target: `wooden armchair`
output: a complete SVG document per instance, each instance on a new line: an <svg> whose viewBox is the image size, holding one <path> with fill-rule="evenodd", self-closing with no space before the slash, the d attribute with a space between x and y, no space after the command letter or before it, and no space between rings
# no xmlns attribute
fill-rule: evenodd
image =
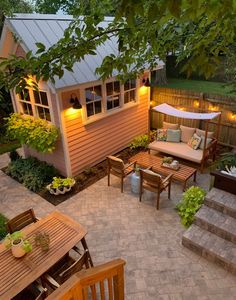
<svg viewBox="0 0 236 300"><path fill-rule="evenodd" d="M121 180L121 191L123 194L123 187L124 183L123 182L125 177L134 171L136 164L136 162L133 162L127 165L124 164L123 160L113 156L109 156L107 157L108 167L108 186L110 186L110 174L112 174L115 176L119 177Z"/></svg>
<svg viewBox="0 0 236 300"><path fill-rule="evenodd" d="M12 219L7 222L6 225L7 228L9 233L12 233L20 230L26 226L32 223L34 223L38 221L38 218L36 218L35 214L32 208L18 215Z"/></svg>
<svg viewBox="0 0 236 300"><path fill-rule="evenodd" d="M159 209L160 195L164 189L165 191L167 187L168 189L168 197L170 200L171 186L171 182L173 174L169 174L163 181L162 177L159 174L155 173L151 170L153 168L151 167L148 169L144 170L140 169L140 190L139 201L141 201L143 190L146 189L152 192L157 193L157 210Z"/></svg>
<svg viewBox="0 0 236 300"><path fill-rule="evenodd" d="M55 290L57 288L62 284L69 278L74 274L80 271L85 268L86 269L87 269L93 266L90 264L89 255L89 251L85 250L83 254L76 260L73 258L68 254L66 255L57 263L45 274L41 278L44 286L48 286L47 285L51 288ZM80 254L79 248L75 247L74 246L73 250Z"/></svg>
<svg viewBox="0 0 236 300"><path fill-rule="evenodd" d="M37 282L34 282L26 288L12 299L13 300L42 300L46 298L48 293L47 294L47 289L45 288Z"/></svg>

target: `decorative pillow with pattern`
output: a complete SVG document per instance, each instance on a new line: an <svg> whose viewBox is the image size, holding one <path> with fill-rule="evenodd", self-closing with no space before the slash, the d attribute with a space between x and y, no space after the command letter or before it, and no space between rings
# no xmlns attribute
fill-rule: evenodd
<svg viewBox="0 0 236 300"><path fill-rule="evenodd" d="M167 139L167 129L158 129L157 132L157 141L166 141Z"/></svg>
<svg viewBox="0 0 236 300"><path fill-rule="evenodd" d="M189 146L195 150L197 150L201 142L201 137L196 134L194 134L188 142L188 146Z"/></svg>

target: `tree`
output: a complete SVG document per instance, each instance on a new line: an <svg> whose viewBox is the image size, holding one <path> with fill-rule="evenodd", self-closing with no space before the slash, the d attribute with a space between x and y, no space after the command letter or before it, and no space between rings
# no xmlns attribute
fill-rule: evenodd
<svg viewBox="0 0 236 300"><path fill-rule="evenodd" d="M232 54L232 46L235 42L236 28L236 4L234 0L219 1L215 0L185 0L181 1L169 0L128 0L114 1L104 0L98 1L93 0L89 1L90 14L85 16L82 21L79 16L84 14L84 4L79 3L73 12L75 19L64 33L64 37L55 45L48 49L41 43L37 43L38 50L35 56L30 51L25 58L11 58L1 62L0 82L8 88L16 87L17 93L27 85L26 78L30 75L35 76L37 81L41 78L44 80L53 79L55 75L63 77L63 68L71 71L74 63L84 58L86 54L95 55L97 46L112 38L118 42L119 53L116 57L113 53L106 57L97 71L103 79L112 75L113 68L119 71L121 79L125 80L129 75L134 77L146 68L153 68L157 62L157 58L165 60L167 54L174 51L178 57L178 61L186 60L185 68L190 75L193 71L201 73L208 77L213 74L220 63L219 52L227 56ZM104 20L105 14L115 8L115 19L105 28L100 27L99 23Z"/></svg>

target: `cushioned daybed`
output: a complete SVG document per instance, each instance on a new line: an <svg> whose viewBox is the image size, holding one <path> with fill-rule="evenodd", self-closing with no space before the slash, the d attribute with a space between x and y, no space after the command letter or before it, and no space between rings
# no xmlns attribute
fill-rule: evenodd
<svg viewBox="0 0 236 300"><path fill-rule="evenodd" d="M196 119L207 120L206 130L204 131L199 129L182 126L175 124L163 122L163 129L157 131L157 139L160 132L159 140L156 140L153 142L148 145L149 151L152 150L161 152L173 156L185 159L196 163L201 164L201 170L202 170L207 159L212 158L214 161L215 156L217 141L213 136L214 132L208 132L208 121L220 115L220 112L214 113L193 113L179 110L167 104L162 104L153 108L154 111L160 112L169 115L181 118ZM173 136L179 133L179 137ZM167 133L167 137L163 135Z"/></svg>

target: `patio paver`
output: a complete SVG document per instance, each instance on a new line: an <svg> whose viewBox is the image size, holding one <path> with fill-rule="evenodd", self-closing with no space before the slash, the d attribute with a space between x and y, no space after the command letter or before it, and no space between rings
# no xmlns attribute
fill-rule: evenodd
<svg viewBox="0 0 236 300"><path fill-rule="evenodd" d="M173 184L171 202L167 198L167 192L162 193L159 212L155 208L155 195L145 191L143 200L140 204L137 195L131 193L129 176L125 182L125 190L123 195L120 191L119 179L112 176L111 181L112 186L108 187L106 177L56 207L52 205L37 195L30 192L0 171L0 211L10 218L22 211L31 207L35 208L36 215L43 216L55 209L67 214L79 222L88 230L87 242L95 264L103 263L114 258L122 257L127 261L125 282L126 286L126 300L179 299L228 299L236 299L236 277L226 271L185 248L181 244L182 234L185 230L181 224L177 213L174 209L176 203L180 200L182 192L180 185ZM208 189L209 183L209 175L198 173L197 184Z"/></svg>

